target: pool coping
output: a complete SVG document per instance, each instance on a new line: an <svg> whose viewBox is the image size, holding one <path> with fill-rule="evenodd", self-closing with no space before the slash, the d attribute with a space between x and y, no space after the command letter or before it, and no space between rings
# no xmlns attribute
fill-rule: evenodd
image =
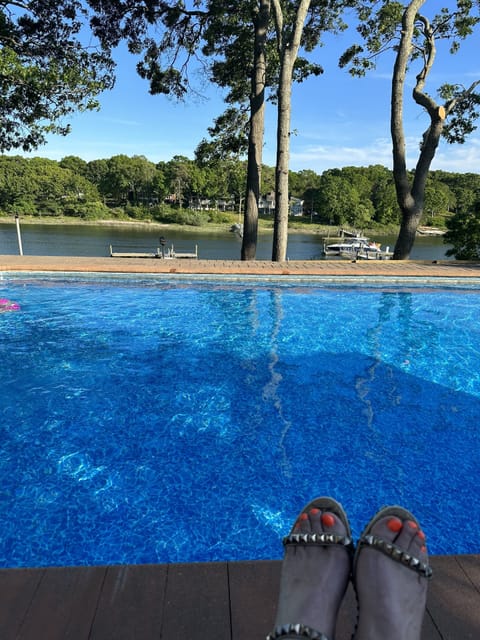
<svg viewBox="0 0 480 640"><path fill-rule="evenodd" d="M480 278L480 262L440 261L400 261L382 260L360 261L337 260L297 261L276 262L264 261L169 259L59 256L32 256L0 255L0 272L44 272L139 274L237 275L276 276L307 276L340 277L349 276L353 278L389 277L465 279Z"/></svg>

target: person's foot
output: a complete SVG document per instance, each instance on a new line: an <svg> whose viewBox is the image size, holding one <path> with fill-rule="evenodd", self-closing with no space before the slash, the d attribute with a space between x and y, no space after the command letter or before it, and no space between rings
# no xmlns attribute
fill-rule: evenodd
<svg viewBox="0 0 480 640"><path fill-rule="evenodd" d="M302 624L325 635L329 640L333 640L337 614L350 577L351 569L351 536L348 521L340 505L330 498L318 498L306 506L299 516L289 536L284 540L285 554L283 561L276 621L276 628L283 625ZM299 637L292 634L283 637Z"/></svg>
<svg viewBox="0 0 480 640"><path fill-rule="evenodd" d="M389 507L380 511L367 527L359 542L355 558L353 578L358 600L359 611L358 624L354 640L420 640L422 623L426 605L427 587L427 579L431 574L425 542L425 536L414 517L407 511L399 507Z"/></svg>

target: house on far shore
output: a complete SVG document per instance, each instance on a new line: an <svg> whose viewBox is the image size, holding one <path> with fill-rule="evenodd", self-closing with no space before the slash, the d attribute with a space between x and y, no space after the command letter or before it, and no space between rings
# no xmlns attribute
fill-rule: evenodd
<svg viewBox="0 0 480 640"><path fill-rule="evenodd" d="M298 199L300 198L290 197L289 204L290 210L289 212L291 216L302 216L304 213L303 208L304 204L304 200Z"/></svg>
<svg viewBox="0 0 480 640"><path fill-rule="evenodd" d="M270 192L270 193L260 196L258 204L258 208L259 214L264 215L273 215L275 208L275 196L274 192Z"/></svg>

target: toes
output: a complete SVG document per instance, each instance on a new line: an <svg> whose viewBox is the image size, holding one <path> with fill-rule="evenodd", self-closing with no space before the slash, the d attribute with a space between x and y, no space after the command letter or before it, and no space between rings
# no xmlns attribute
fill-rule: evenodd
<svg viewBox="0 0 480 640"><path fill-rule="evenodd" d="M346 535L346 528L344 524L336 514L328 511L323 511L315 507L314 507L305 512L303 512L296 521L294 529L295 533L334 533L342 535Z"/></svg>
<svg viewBox="0 0 480 640"><path fill-rule="evenodd" d="M395 516L386 516L380 519L371 527L371 533L376 536L380 537L391 542L395 542L403 528L403 523L401 519Z"/></svg>
<svg viewBox="0 0 480 640"><path fill-rule="evenodd" d="M294 530L297 533L311 533L312 531L309 514L306 512L301 513L296 522Z"/></svg>
<svg viewBox="0 0 480 640"><path fill-rule="evenodd" d="M346 528L344 524L337 515L331 512L326 511L322 513L321 517L321 521L322 531L326 533L333 533L343 535L347 534Z"/></svg>
<svg viewBox="0 0 480 640"><path fill-rule="evenodd" d="M407 519L402 519L394 515L390 515L378 520L373 526L371 530L372 534L396 544L403 550L419 558L426 558L427 553L424 533L414 521Z"/></svg>
<svg viewBox="0 0 480 640"><path fill-rule="evenodd" d="M425 542L426 538L424 533L414 521L406 520L403 524L403 526L396 540L396 544L404 550L417 557L426 556L426 549Z"/></svg>

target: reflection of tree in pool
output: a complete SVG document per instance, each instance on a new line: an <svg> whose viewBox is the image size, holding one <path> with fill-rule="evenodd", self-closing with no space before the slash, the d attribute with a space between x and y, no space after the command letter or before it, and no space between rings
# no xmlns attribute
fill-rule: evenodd
<svg viewBox="0 0 480 640"><path fill-rule="evenodd" d="M373 361L367 369L365 376L358 376L355 385L358 397L365 405L364 413L367 419L368 426L372 428L375 415L373 403L369 396L377 375L381 370L384 381L388 381L387 394L388 401L394 406L401 404L401 396L398 392L396 370L399 369L408 372L413 361L420 356L421 351L426 348L433 349L439 344L439 331L435 324L419 317L415 310L415 297L412 292L381 292L378 308L378 319L375 325L367 331L367 337L370 350Z"/></svg>
<svg viewBox="0 0 480 640"><path fill-rule="evenodd" d="M278 341L281 330L282 321L284 314L282 303L282 297L280 291L273 289L270 293L270 315L272 319L271 342L268 364L269 379L263 388L262 392L262 396L265 402L270 404L274 408L275 420L280 426L281 431L278 445L282 454L281 467L283 472L287 477L291 476L290 467L284 442L289 430L291 426L291 422L286 416L284 410L279 388L283 378L282 374L277 368L280 359L278 352Z"/></svg>

